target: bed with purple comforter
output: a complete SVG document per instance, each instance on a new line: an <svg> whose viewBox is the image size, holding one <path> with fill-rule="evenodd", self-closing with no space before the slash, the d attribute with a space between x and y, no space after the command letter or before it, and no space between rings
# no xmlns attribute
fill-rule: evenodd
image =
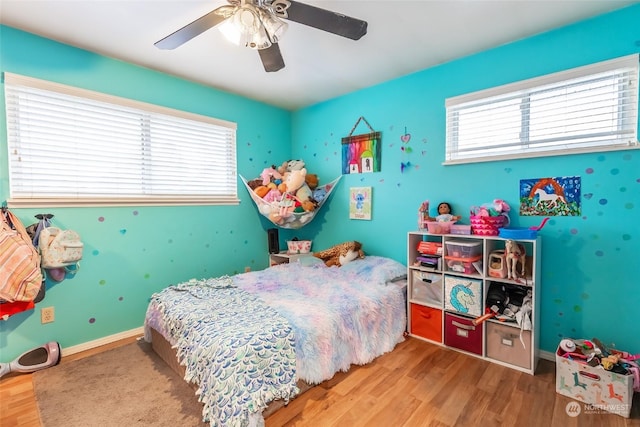
<svg viewBox="0 0 640 427"><path fill-rule="evenodd" d="M150 328L155 329L175 347L180 363L185 366L185 380L198 384L197 394L204 405L202 418L213 426L256 424L256 418L273 399L291 400L299 391L296 382L300 379L310 384L317 384L329 379L338 371L347 371L352 364L362 365L391 350L402 340L406 325L406 267L390 258L368 256L341 267L328 267L312 258L300 258L301 262L277 265L265 270L204 280L193 280L167 288L152 296L145 320L145 337L150 340Z"/></svg>

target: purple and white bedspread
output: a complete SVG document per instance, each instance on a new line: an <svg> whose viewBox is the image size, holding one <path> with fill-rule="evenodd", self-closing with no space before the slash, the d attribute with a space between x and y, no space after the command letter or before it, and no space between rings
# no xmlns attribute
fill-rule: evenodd
<svg viewBox="0 0 640 427"><path fill-rule="evenodd" d="M185 379L198 384L200 399L205 405L202 417L213 426L247 425L252 416L259 414L271 400L280 399L287 401L298 393L297 378L314 385L330 378L337 372L348 370L351 364L365 364L391 350L402 340L406 325L405 280L391 282L406 275L406 266L385 257L368 256L341 267L327 267L323 264L309 261L278 265L265 270L208 280L194 280L170 287L152 296L145 322L145 336L150 341L149 327L153 327L177 348L178 358L186 367Z"/></svg>

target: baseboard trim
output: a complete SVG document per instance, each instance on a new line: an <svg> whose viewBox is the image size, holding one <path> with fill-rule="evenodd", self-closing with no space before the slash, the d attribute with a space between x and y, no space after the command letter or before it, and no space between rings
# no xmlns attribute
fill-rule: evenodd
<svg viewBox="0 0 640 427"><path fill-rule="evenodd" d="M74 346L61 349L61 356L67 356L94 348L124 339L137 336L142 336L144 333L144 326L140 327L98 339ZM539 352L539 357L541 358L555 363L555 353L541 350Z"/></svg>
<svg viewBox="0 0 640 427"><path fill-rule="evenodd" d="M542 359L548 360L554 362L555 364L555 353L550 352L542 350L540 350L539 353L539 357Z"/></svg>
<svg viewBox="0 0 640 427"><path fill-rule="evenodd" d="M115 334L77 345L61 349L61 356L67 356L115 342L124 339L142 335L144 334L144 327L142 326L137 328Z"/></svg>

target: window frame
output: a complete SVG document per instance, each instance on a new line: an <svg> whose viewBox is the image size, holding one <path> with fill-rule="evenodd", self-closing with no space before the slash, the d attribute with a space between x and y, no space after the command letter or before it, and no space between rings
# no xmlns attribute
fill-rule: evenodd
<svg viewBox="0 0 640 427"><path fill-rule="evenodd" d="M638 103L639 62L640 53L626 56L542 76L482 90L445 99L446 117L446 137L444 165L451 165L481 162L542 157L633 149L640 148L638 137L638 118L640 107ZM561 141L569 141L569 137L562 138L545 150L540 144L531 149L522 148L529 143L529 118L530 106L527 96L543 88L547 89L550 85L563 84L567 88L570 81L624 68L632 68L630 81L634 86L627 91L631 93L634 110L630 119L625 118L626 127L633 129L633 135L627 138L620 138L618 142L612 143L601 142L597 145L566 148ZM459 150L459 130L456 112L462 109L484 104L497 106L499 102L503 102L510 99L520 99L522 107L519 113L521 124L519 129L515 128L519 133L522 142L517 152L493 154L478 154L465 157ZM483 146L487 151L500 149L499 144ZM508 146L516 147L512 141ZM483 150L482 146L478 146L477 150ZM619 90L618 95L626 92ZM508 122L498 122L503 125ZM479 132L479 127L474 130Z"/></svg>
<svg viewBox="0 0 640 427"><path fill-rule="evenodd" d="M102 206L179 206L202 205L238 205L240 201L238 196L236 123L206 116L125 98L15 74L4 71L5 120L7 132L6 136L9 191L8 206L17 208L32 207L79 207ZM138 190L117 194L117 186L100 195L69 194L52 196L45 194L17 194L13 184L16 177L12 169L16 154L12 154L11 149L16 147L14 140L19 138L11 132L14 125L11 121L14 113L9 109L14 107L9 98L11 89L18 86L48 92L56 96L81 98L82 100L125 110L134 116L139 114L152 120L162 120L164 124L172 122L187 126L187 130L198 128L202 132L214 131L223 136L214 136L205 139L204 148L223 150L224 155L220 160L220 167L216 172L225 176L219 193L210 190L216 187L204 176L202 182L205 190L194 191L192 195L181 189L179 182L174 180L174 189L163 194L145 194L142 184ZM131 145L133 152L143 151L140 147L149 144L148 121L140 119L140 139ZM138 168L133 169L141 171L143 162L139 154L127 154L133 160L138 159ZM169 166L179 170L179 165L172 166L173 161L166 161L166 154L162 166ZM177 139L164 145L179 145L181 139ZM175 138L185 138L187 131L181 130L182 134ZM155 140L151 137L152 147ZM96 154L96 147L89 147L93 149ZM159 181L152 181L156 186ZM180 177L187 175L185 171Z"/></svg>

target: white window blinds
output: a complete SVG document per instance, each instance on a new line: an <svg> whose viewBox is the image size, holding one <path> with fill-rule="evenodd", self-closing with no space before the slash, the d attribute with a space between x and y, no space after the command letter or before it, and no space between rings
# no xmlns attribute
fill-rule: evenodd
<svg viewBox="0 0 640 427"><path fill-rule="evenodd" d="M12 74L4 73L8 148L9 154L10 204L14 206L95 205L237 204L236 124L198 115Z"/></svg>
<svg viewBox="0 0 640 427"><path fill-rule="evenodd" d="M451 98L446 101L447 118L446 155L445 163L460 163L501 159L554 155L637 147L638 113L638 54L628 56L482 91Z"/></svg>

